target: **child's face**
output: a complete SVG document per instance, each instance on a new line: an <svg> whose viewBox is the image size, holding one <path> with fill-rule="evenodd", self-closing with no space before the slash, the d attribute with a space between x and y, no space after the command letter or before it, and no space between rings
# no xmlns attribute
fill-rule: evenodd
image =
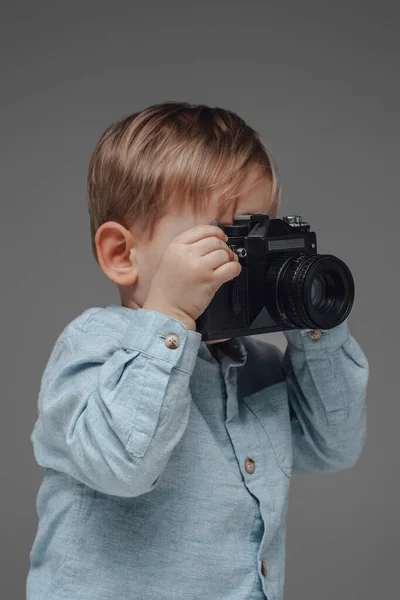
<svg viewBox="0 0 400 600"><path fill-rule="evenodd" d="M111 242L110 238L114 239L112 231L108 232L106 243L108 247L108 269L101 263L102 268L106 275L118 285L123 305L132 308L140 308L146 300L152 279L157 269L165 249L174 238L184 231L198 224L211 224L212 220L217 220L216 208L211 201L209 207L199 218L190 211L175 210L164 217L158 223L152 240L148 243L135 238L134 227L129 231L118 225L119 230L115 230L115 252L121 248L122 239L117 243L118 236L125 229L123 233L126 243L126 250L123 256L121 251L112 259L110 252ZM238 205L236 214L267 213L273 217L277 216L269 209L272 203L272 185L270 180L266 177L260 184L240 199ZM232 224L234 215L229 213L219 220L219 226ZM212 344L230 339L226 338L222 340L215 340L205 343ZM122 267L118 276L118 266ZM101 249L101 236L98 245ZM253 173L248 177L254 177Z"/></svg>

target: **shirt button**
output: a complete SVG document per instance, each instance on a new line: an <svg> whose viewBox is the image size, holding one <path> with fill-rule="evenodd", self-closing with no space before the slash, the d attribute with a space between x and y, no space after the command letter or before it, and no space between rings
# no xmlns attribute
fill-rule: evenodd
<svg viewBox="0 0 400 600"><path fill-rule="evenodd" d="M247 472L251 474L254 473L255 469L255 464L253 460L249 458L245 460L245 469Z"/></svg>
<svg viewBox="0 0 400 600"><path fill-rule="evenodd" d="M180 344L180 340L179 336L173 333L169 333L165 338L165 344L168 348L172 349L176 349Z"/></svg>
<svg viewBox="0 0 400 600"><path fill-rule="evenodd" d="M267 574L268 570L266 562L263 559L261 562L261 571L263 576L265 577Z"/></svg>
<svg viewBox="0 0 400 600"><path fill-rule="evenodd" d="M307 337L311 340L314 341L319 340L321 337L321 331L319 330L312 330L307 333Z"/></svg>

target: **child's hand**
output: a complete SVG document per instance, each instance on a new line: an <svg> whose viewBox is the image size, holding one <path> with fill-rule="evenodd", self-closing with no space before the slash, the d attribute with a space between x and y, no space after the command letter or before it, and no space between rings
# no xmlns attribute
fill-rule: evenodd
<svg viewBox="0 0 400 600"><path fill-rule="evenodd" d="M239 275L242 269L238 257L226 244L227 237L221 228L216 226L203 224L192 227L174 238L165 250L158 268L152 280L147 298L143 306L144 309L155 310L181 320L191 329L196 330L195 321L204 311L221 285L227 281Z"/></svg>

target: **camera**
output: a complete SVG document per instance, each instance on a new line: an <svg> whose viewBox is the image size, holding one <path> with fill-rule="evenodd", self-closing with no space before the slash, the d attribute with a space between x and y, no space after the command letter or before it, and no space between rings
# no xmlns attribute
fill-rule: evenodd
<svg viewBox="0 0 400 600"><path fill-rule="evenodd" d="M354 299L354 281L348 266L334 255L317 253L316 234L310 230L310 225L297 215L286 216L281 218L271 218L266 213L235 216L232 225L221 227L229 238L227 244L237 255L242 266L241 274L222 284L205 310L196 321L196 330L201 333L204 341L281 331L291 329L331 329L344 321L350 312ZM218 221L212 221L213 225L219 226Z"/></svg>

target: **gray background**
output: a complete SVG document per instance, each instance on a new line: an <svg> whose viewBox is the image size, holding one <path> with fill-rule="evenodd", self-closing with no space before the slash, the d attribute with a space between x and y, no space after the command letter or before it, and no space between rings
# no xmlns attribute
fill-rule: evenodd
<svg viewBox="0 0 400 600"><path fill-rule="evenodd" d="M354 468L335 474L295 475L292 483L287 544L286 600L374 599L398 597L399 526L398 433L400 412L398 392L399 158L399 42L398 15L394 2L280 2L231 2L68 2L13 3L3 7L1 30L1 252L1 496L1 596L10 600L24 597L28 559L37 524L35 501L42 474L33 457L30 436L36 416L40 378L51 349L62 328L86 308L118 301L117 291L91 259L85 182L88 160L100 135L111 121L165 99L218 105L235 111L260 133L278 159L283 179L281 214L299 213L308 220L317 234L320 252L332 252L349 264L356 281L356 301L349 320L351 331L367 355L371 368L368 398L368 440L362 456ZM262 337L283 346L282 334Z"/></svg>

